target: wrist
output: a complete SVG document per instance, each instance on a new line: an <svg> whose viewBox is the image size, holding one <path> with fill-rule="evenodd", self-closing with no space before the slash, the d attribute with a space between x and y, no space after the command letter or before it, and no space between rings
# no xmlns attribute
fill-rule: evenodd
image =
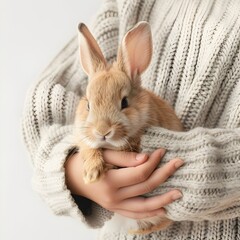
<svg viewBox="0 0 240 240"><path fill-rule="evenodd" d="M80 154L76 149L74 150L70 150L64 166L65 168L65 180L67 188L71 191L72 194L82 195L81 194L80 188L81 180L82 171L81 173L82 166L82 163L80 155Z"/></svg>

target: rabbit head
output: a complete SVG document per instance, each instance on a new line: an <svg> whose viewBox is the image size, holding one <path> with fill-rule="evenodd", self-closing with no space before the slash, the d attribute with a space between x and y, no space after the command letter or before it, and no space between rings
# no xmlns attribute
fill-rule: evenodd
<svg viewBox="0 0 240 240"><path fill-rule="evenodd" d="M84 24L79 24L80 60L81 66L90 79L86 91L86 96L81 99L76 114L76 122L80 130L81 139L89 146L93 148L99 148L122 149L129 145L129 140L135 138L140 135L146 126L149 108L148 96L141 86L140 77L141 73L147 68L151 60L152 50L152 42L150 26L147 22L140 22L133 28L127 32L122 41L118 53L117 60L111 65L107 63L98 44L88 29Z"/></svg>

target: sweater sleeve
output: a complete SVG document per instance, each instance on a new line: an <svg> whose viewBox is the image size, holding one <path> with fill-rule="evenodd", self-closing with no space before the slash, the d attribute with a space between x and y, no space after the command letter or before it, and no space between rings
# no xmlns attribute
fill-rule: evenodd
<svg viewBox="0 0 240 240"><path fill-rule="evenodd" d="M156 148L162 147L167 149L167 153L161 164L175 157L179 157L186 162L166 183L156 189L152 194L157 194L162 193L172 188L181 190L183 194L183 198L167 206L168 216L175 221L190 220L190 221L209 220L228 219L240 216L240 128L230 129L218 129L196 128L187 132L174 132L160 128L154 127L147 130L142 140L142 146L144 151L151 151Z"/></svg>
<svg viewBox="0 0 240 240"><path fill-rule="evenodd" d="M75 111L80 98L85 91L87 83L87 78L81 69L79 62L77 37L74 37L63 49L47 68L39 79L29 91L26 100L22 123L23 137L29 153L33 168L33 177L32 182L33 188L56 215L63 215L75 217L92 227L101 227L105 221L111 217L111 213L103 208L87 199L77 196L73 196L67 188L65 182L65 173L64 164L69 153L73 147L74 141L72 133L74 129L73 120L74 122ZM109 61L115 57L118 40L118 16L116 6L112 0L106 0L99 12L96 18L95 25L93 25L94 33L99 43L104 50L104 54ZM106 25L106 21L112 22ZM105 47L110 45L112 47Z"/></svg>

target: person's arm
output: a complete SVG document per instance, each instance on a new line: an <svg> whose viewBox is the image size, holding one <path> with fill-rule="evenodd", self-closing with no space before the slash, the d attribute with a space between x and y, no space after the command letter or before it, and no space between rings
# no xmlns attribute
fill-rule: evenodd
<svg viewBox="0 0 240 240"><path fill-rule="evenodd" d="M65 183L65 173L64 164L75 142L72 134L74 130L74 121L75 111L80 98L84 93L87 82L87 78L83 73L79 65L78 37L74 37L45 70L40 79L33 86L27 94L25 106L22 119L22 130L25 143L29 152L34 171L33 178L33 187L56 215L68 215L79 218L85 223L86 220L73 198ZM118 36L117 25L118 16L116 6L110 1L105 1L104 5L96 17L101 18L100 22L95 24L94 31L100 44L104 45L108 41L116 40ZM99 210L98 225L103 224L104 220L110 218L111 213L96 207L96 212ZM109 35L108 27L112 28L111 23L106 27L103 21L108 18L116 26L115 31ZM106 53L108 60L116 50L112 49Z"/></svg>
<svg viewBox="0 0 240 240"><path fill-rule="evenodd" d="M75 216L81 216L80 212L65 184L65 180L64 163L69 151L72 147L74 141L72 137L74 116L76 107L83 92L86 84L86 78L77 67L77 50L78 46L77 39L75 36L65 47L48 67L39 79L29 91L26 97L26 101L22 119L22 128L24 140L30 155L31 162L34 170L32 182L34 190L38 192L42 198L52 210L56 214L63 214ZM76 83L75 87L72 86L72 83Z"/></svg>
<svg viewBox="0 0 240 240"><path fill-rule="evenodd" d="M166 182L157 189L153 194L159 194L173 187L181 190L184 198L166 207L168 215L171 219L179 221L184 220L198 221L199 220L213 220L234 218L240 216L240 128L230 129L214 129L198 128L185 132L178 133L155 127L147 130L143 138L142 145L144 151L151 151L160 146L169 150L161 163L163 163L175 156L182 158L185 162L184 166L180 169Z"/></svg>

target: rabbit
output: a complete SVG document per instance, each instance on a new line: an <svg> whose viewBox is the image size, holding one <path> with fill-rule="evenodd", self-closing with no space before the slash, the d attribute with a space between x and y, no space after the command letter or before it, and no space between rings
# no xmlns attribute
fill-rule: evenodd
<svg viewBox="0 0 240 240"><path fill-rule="evenodd" d="M111 64L108 64L97 42L85 24L80 23L78 27L79 31L80 63L89 80L85 96L81 98L76 110L75 121L77 141L77 146L84 162L83 167L84 182L88 184L96 181L103 176L106 171L114 167L105 163L102 154L102 149L109 149L125 151L140 151L140 146L141 136L146 128L152 126L159 126L168 129L178 131L182 131L183 127L171 106L165 101L150 91L141 87L141 75L146 69L150 63L152 54L152 38L150 26L147 22L141 21L126 33L122 41L118 51L117 60ZM131 232L143 234L165 228L171 224L171 220L155 218L145 219L138 221L138 229Z"/></svg>

